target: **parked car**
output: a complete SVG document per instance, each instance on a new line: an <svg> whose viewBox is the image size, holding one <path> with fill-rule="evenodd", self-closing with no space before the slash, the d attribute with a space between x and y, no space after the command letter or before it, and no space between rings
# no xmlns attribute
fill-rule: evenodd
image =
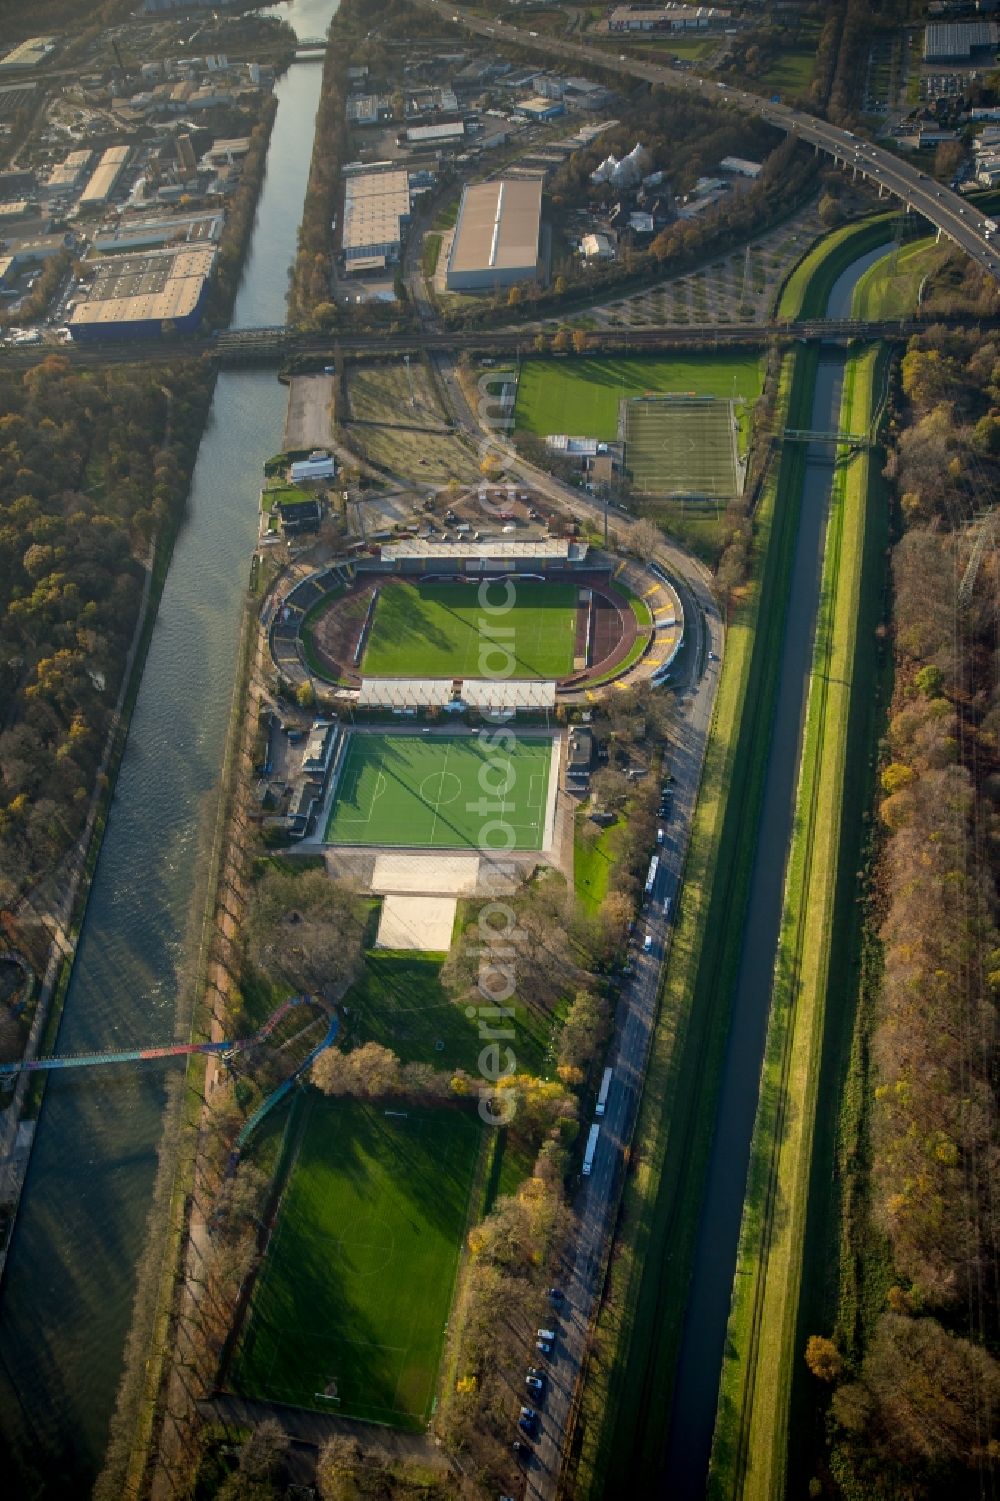
<svg viewBox="0 0 1000 1501"><path fill-rule="evenodd" d="M546 1377L534 1367L529 1367L528 1373L525 1378L525 1385L540 1398L544 1395L546 1384Z"/></svg>

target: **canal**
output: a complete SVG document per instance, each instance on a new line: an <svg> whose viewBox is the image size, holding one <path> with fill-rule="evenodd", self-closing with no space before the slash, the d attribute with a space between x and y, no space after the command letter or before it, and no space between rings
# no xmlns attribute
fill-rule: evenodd
<svg viewBox="0 0 1000 1501"><path fill-rule="evenodd" d="M221 374L194 473L191 494L162 597L64 1009L57 1047L62 1053L114 1049L172 1041L178 998L196 931L192 898L211 832L229 714L240 616L257 524L256 503L262 462L281 442L287 392L270 371ZM4 1488L19 1500L86 1496L101 1463L118 1383L154 1176L165 1100L165 1069L161 1066L50 1075L0 1299L0 1432L7 1461ZM313 62L294 65L277 84L278 108L254 230L234 313L234 327L281 323L307 178L322 69ZM295 0L277 10L303 36L324 34L337 0Z"/></svg>
<svg viewBox="0 0 1000 1501"><path fill-rule="evenodd" d="M768 1019L784 892L785 866L792 829L827 525L834 472L834 455L830 444L810 444L808 451L770 748L740 961L692 1277L688 1295L667 1439L662 1492L671 1501L702 1501L705 1492ZM839 431L845 352L831 349L822 353L815 382L810 429L819 432ZM849 318L854 287L865 270L886 254L884 245L860 258L843 272L831 289L826 317Z"/></svg>

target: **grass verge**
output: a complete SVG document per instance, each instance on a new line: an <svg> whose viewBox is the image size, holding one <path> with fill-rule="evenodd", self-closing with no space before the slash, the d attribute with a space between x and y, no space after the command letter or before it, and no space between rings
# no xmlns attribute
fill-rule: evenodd
<svg viewBox="0 0 1000 1501"><path fill-rule="evenodd" d="M862 451L842 460L835 477L827 535L793 835L790 849L772 1003L721 1383L709 1485L712 1498L769 1498L784 1492L791 1387L798 1350L798 1318L816 1115L845 817L844 787L848 763L865 753L869 717L856 692L855 673L860 669L870 702L870 664L857 661L867 543L872 454ZM878 349L852 351L847 363L841 412L842 430L864 431L879 387Z"/></svg>
<svg viewBox="0 0 1000 1501"><path fill-rule="evenodd" d="M875 321L879 319L910 316L918 310L921 285L948 255L947 250L937 245L933 237L927 237L892 251L869 268L859 280L855 290L852 311L854 317Z"/></svg>
<svg viewBox="0 0 1000 1501"><path fill-rule="evenodd" d="M792 270L783 285L778 298L777 317L783 320L819 318L825 316L831 291L837 279L846 268L867 252L892 239L897 216L886 213L867 219L858 224L848 224L819 240L803 257Z"/></svg>

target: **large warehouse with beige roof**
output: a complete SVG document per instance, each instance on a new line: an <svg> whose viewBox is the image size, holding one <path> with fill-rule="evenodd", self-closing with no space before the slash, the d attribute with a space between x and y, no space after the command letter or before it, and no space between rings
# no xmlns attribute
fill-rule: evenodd
<svg viewBox="0 0 1000 1501"><path fill-rule="evenodd" d="M519 282L537 278L540 271L539 253L542 185L539 179L492 181L465 187L446 272L446 284L449 291L478 291L509 287Z"/></svg>
<svg viewBox="0 0 1000 1501"><path fill-rule="evenodd" d="M87 341L156 336L168 331L191 332L200 321L215 256L215 245L199 245L137 254L120 254L98 262L94 268L95 282L88 298L76 307L68 323L73 340Z"/></svg>

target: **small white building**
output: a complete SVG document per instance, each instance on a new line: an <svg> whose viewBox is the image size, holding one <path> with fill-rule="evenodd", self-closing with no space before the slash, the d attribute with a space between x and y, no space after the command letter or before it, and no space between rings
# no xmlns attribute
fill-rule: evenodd
<svg viewBox="0 0 1000 1501"><path fill-rule="evenodd" d="M762 164L754 161L733 156L726 156L720 162L720 169L740 176L755 179L759 176L762 170Z"/></svg>
<svg viewBox="0 0 1000 1501"><path fill-rule="evenodd" d="M293 462L290 467L290 479L292 483L327 480L333 478L336 472L335 459L328 453L321 451L314 451L307 459Z"/></svg>
<svg viewBox="0 0 1000 1501"><path fill-rule="evenodd" d="M581 253L586 260L613 260L615 256L615 248L609 236L605 233L598 232L586 234L582 239L580 245Z"/></svg>

